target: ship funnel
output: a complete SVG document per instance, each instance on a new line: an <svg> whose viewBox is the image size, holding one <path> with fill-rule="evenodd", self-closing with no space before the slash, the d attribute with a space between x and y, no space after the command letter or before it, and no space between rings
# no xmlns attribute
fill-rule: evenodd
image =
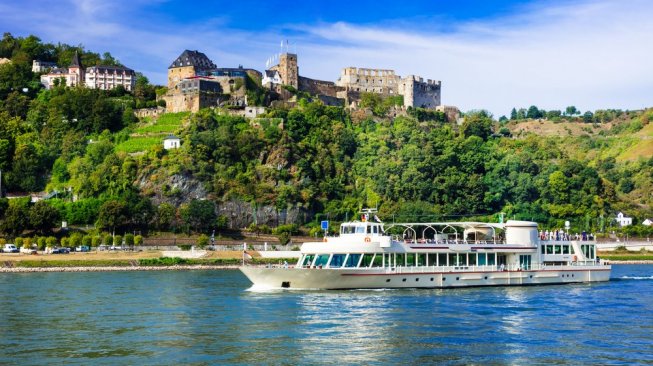
<svg viewBox="0 0 653 366"><path fill-rule="evenodd" d="M505 226L506 244L515 245L531 246L538 244L538 236L537 223L528 221L508 220Z"/></svg>

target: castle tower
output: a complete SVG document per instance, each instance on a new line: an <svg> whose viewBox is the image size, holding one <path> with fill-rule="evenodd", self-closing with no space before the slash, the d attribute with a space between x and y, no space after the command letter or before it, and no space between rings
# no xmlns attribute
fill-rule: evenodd
<svg viewBox="0 0 653 366"><path fill-rule="evenodd" d="M84 70L81 63L77 50L73 57L70 65L68 69L69 78L68 83L69 86L76 86L84 83Z"/></svg>
<svg viewBox="0 0 653 366"><path fill-rule="evenodd" d="M278 71L284 84L292 86L298 90L298 72L297 55L289 53L282 53L279 58L279 63L277 71Z"/></svg>

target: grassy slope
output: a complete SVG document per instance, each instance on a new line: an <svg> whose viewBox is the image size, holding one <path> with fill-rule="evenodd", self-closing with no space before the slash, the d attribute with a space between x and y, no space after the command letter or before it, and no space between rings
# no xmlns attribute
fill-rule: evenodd
<svg viewBox="0 0 653 366"><path fill-rule="evenodd" d="M132 153L146 151L157 144L161 144L166 135L177 132L181 129L184 119L191 114L184 112L182 113L174 113L164 114L160 116L152 123L149 118L144 119L127 141L116 146L116 152L123 152Z"/></svg>

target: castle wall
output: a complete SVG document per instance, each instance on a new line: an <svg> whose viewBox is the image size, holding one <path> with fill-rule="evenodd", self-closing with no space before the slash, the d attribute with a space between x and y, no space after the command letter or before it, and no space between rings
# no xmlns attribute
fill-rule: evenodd
<svg viewBox="0 0 653 366"><path fill-rule="evenodd" d="M324 95L334 98L338 97L336 92L346 90L342 87L337 86L332 82L312 79L300 76L298 82L299 80L299 90L307 92L313 95Z"/></svg>
<svg viewBox="0 0 653 366"><path fill-rule="evenodd" d="M336 81L336 85L352 91L361 92L370 92L390 95L398 93L398 85L400 80L399 76L395 74L394 70L358 68L353 67L343 68L340 78Z"/></svg>
<svg viewBox="0 0 653 366"><path fill-rule="evenodd" d="M400 81L398 90L399 94L404 95L404 106L408 107L431 108L431 109L435 108L441 104L441 82L428 79L430 80L425 81L420 77L410 75Z"/></svg>
<svg viewBox="0 0 653 366"><path fill-rule="evenodd" d="M182 67L168 68L168 88L174 88L177 83L183 79L191 77L196 76L196 74L194 66L186 66Z"/></svg>

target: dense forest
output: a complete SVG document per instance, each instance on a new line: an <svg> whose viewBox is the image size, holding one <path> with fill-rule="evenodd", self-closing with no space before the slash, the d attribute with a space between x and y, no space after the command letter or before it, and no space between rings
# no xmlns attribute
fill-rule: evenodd
<svg viewBox="0 0 653 366"><path fill-rule="evenodd" d="M486 111L468 111L460 121L448 121L442 113L412 108L391 118L395 103L373 95L365 96L364 109L353 112L341 107L326 106L304 95L294 107L270 108L263 117L251 120L220 109L206 109L194 114L165 114L157 118L135 118L134 108L156 105L157 88L140 75L134 93L61 86L46 90L39 86L39 76L31 71L32 59L53 61L65 67L76 50L86 65L120 63L108 54L99 55L78 46L44 44L36 37L16 38L6 32L0 42L0 57L12 60L0 66L0 165L3 196L45 192L47 198L33 204L29 198L0 199L0 229L9 238L32 232L47 235L64 221L73 226L87 226L113 233L165 231L207 232L229 228L296 230L297 225L315 231L318 219L344 220L355 217L362 207L378 207L381 219L403 221L475 219L497 221L501 212L507 218L537 220L546 228L560 228L568 219L576 231L606 232L617 229L613 221L616 211L623 211L639 222L653 215L653 153L650 149L653 111L598 111L580 114L575 108L549 112L534 108L515 110L513 115L496 120ZM183 140L180 150L163 150L162 141L167 133L174 133ZM540 128L563 128L569 133L553 136L525 131L528 122ZM627 229L632 235L651 235L651 228L635 225Z"/></svg>

